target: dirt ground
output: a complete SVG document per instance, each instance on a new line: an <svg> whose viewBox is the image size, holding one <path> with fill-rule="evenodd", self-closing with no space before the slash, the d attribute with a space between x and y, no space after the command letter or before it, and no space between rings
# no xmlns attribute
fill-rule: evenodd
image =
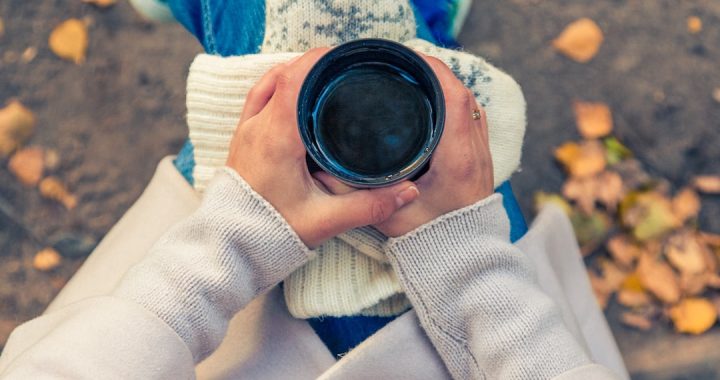
<svg viewBox="0 0 720 380"><path fill-rule="evenodd" d="M79 206L71 211L39 197L37 190L23 188L1 164L0 174L0 209L10 210L13 216L0 215L0 347L12 327L40 313L81 263L83 258L65 259L59 269L45 274L31 268L33 253L61 236L84 236L97 242L140 195L160 158L178 151L188 133L184 120L185 78L188 66L201 46L177 24L155 25L143 21L124 0L104 10L73 0L32 1L2 0L0 14L6 29L0 40L0 105L15 97L34 111L39 121L31 144L59 150L61 165L56 172L79 197ZM564 177L551 158L552 149L564 141L577 138L570 103L575 99L607 102L613 109L617 135L655 175L668 178L676 188L686 184L694 174L719 174L720 106L711 96L713 89L720 86L720 2L661 0L650 1L528 0L490 1L476 0L460 40L467 50L483 56L515 77L524 89L528 104L528 124L522 170L511 179L526 216L532 219L532 195L536 190L557 191ZM679 337L660 327L644 334L617 325L617 309L609 308L610 322L634 378L715 378L720 376L720 355L714 349L720 341L717 329L699 338ZM575 63L550 50L550 42L566 24L581 16L595 19L607 37L597 57L588 64ZM47 39L52 28L70 16L91 20L88 61L79 66L59 59L48 50ZM720 199L705 197L700 222L704 230L720 233ZM686 31L686 17L698 15L706 25L701 33L693 36ZM33 61L23 64L17 56L28 47L36 47L39 53ZM38 238L30 238L21 225Z"/></svg>

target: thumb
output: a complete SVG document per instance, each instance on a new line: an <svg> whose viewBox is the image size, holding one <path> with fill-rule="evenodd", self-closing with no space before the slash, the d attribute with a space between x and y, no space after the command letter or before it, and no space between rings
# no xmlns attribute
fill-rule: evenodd
<svg viewBox="0 0 720 380"><path fill-rule="evenodd" d="M414 183L407 181L389 187L360 190L341 195L331 196L331 200L327 205L325 216L326 224L336 231L328 231L332 237L354 228L382 223L389 218L400 208L416 199L420 193Z"/></svg>

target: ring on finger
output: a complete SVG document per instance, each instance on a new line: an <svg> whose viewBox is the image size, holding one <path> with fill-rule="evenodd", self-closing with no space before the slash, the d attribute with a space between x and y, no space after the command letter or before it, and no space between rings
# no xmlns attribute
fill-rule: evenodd
<svg viewBox="0 0 720 380"><path fill-rule="evenodd" d="M479 109L475 109L472 114L472 119L474 120L478 120L482 118L482 114L480 110Z"/></svg>

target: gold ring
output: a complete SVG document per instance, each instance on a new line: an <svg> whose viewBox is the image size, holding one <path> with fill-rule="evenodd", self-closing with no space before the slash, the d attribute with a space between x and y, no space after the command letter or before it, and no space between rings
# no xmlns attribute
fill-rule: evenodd
<svg viewBox="0 0 720 380"><path fill-rule="evenodd" d="M473 120L477 120L481 119L482 115L480 110L477 109L473 111L472 116Z"/></svg>

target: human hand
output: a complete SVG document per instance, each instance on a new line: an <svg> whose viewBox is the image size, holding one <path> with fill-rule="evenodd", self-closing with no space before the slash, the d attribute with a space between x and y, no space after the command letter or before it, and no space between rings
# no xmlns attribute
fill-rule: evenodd
<svg viewBox="0 0 720 380"><path fill-rule="evenodd" d="M384 222L379 223L374 226L386 235L392 237L400 236L447 213L475 203L493 194L493 169L489 146L487 118L483 109L478 105L472 92L463 85L443 62L433 57L423 56L433 69L441 84L446 100L446 115L444 132L430 162L429 170L415 182L419 190L419 196L415 201L400 209ZM326 173L315 173L315 177L335 194L351 194L354 189L342 183ZM479 110L481 116L477 121L472 118L473 110Z"/></svg>
<svg viewBox="0 0 720 380"><path fill-rule="evenodd" d="M306 163L306 152L299 133L296 114L298 95L304 79L312 67L329 49L319 47L289 62L276 66L264 75L248 94L239 125L232 139L226 165L238 172L249 185L275 207L309 248L313 248L330 238L356 227L384 222L401 206L417 198L418 191L412 182L406 181L387 188L354 191L346 194L332 194L320 183L311 176Z"/></svg>

